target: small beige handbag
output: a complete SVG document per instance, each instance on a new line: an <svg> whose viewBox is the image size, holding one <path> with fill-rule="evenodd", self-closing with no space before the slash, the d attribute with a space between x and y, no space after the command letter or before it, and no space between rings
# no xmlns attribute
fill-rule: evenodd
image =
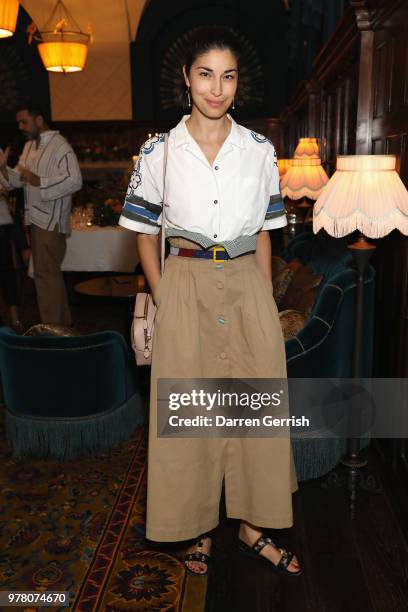
<svg viewBox="0 0 408 612"><path fill-rule="evenodd" d="M131 330L132 347L135 353L136 362L139 366L151 364L152 352L152 346L155 318L157 308L154 303L151 294L147 293L137 293L135 302L134 313ZM164 272L165 248L165 205L164 201L165 185L165 179L167 163L168 147L168 135L165 133L164 147L163 170L163 196L162 213L161 236L161 276Z"/></svg>

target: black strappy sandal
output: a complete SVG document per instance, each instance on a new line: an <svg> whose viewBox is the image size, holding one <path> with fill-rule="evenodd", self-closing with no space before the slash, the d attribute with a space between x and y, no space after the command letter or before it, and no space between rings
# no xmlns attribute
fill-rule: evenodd
<svg viewBox="0 0 408 612"><path fill-rule="evenodd" d="M283 548L278 547L270 538L263 535L261 535L253 545L252 547L248 545L240 539L239 544L239 548L240 552L248 556L266 561L272 568L275 572L289 576L299 576L304 570L300 567L298 571L294 572L288 570L289 565L295 555L291 552ZM281 552L281 558L277 564L273 563L270 559L260 554L262 550L269 543Z"/></svg>
<svg viewBox="0 0 408 612"><path fill-rule="evenodd" d="M184 563L186 570L190 575L199 576L206 576L208 573L208 568L210 561L210 555L202 552L203 543L204 539L208 537L212 537L210 533L205 533L197 540L196 545L198 549L194 552L188 553L184 556ZM190 561L203 563L207 565L207 570L203 572L193 570L186 565Z"/></svg>

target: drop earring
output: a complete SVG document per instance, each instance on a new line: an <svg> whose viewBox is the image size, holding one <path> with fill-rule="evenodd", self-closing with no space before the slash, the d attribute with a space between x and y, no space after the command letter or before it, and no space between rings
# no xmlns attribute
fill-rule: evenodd
<svg viewBox="0 0 408 612"><path fill-rule="evenodd" d="M188 101L188 107L191 107L191 100L190 93L190 89L188 86L186 90Z"/></svg>
<svg viewBox="0 0 408 612"><path fill-rule="evenodd" d="M233 98L232 105L231 109L234 110L235 110L234 96Z"/></svg>

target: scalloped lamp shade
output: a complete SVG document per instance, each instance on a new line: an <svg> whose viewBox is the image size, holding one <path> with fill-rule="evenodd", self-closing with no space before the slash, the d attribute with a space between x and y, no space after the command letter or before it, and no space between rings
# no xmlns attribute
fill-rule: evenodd
<svg viewBox="0 0 408 612"><path fill-rule="evenodd" d="M303 137L305 138L300 138L294 154L294 158L319 158L319 146L317 138L309 138Z"/></svg>
<svg viewBox="0 0 408 612"><path fill-rule="evenodd" d="M17 20L19 8L19 0L0 0L0 38L5 38L10 37L14 34L16 27Z"/></svg>
<svg viewBox="0 0 408 612"><path fill-rule="evenodd" d="M281 178L286 172L291 164L292 159L278 159L278 164L279 174Z"/></svg>
<svg viewBox="0 0 408 612"><path fill-rule="evenodd" d="M408 193L398 174L395 169L396 157L392 155L356 155L352 156L337 156L337 169L314 206L313 217L313 230L315 234L321 229L325 229L327 233L335 237L342 237L358 230L367 237L374 238L383 237L395 229L406 235L408 234Z"/></svg>
<svg viewBox="0 0 408 612"><path fill-rule="evenodd" d="M318 141L316 138L300 138L293 158L287 171L281 179L281 189L283 197L290 197L293 201L307 197L314 200L318 198L329 179L321 164Z"/></svg>

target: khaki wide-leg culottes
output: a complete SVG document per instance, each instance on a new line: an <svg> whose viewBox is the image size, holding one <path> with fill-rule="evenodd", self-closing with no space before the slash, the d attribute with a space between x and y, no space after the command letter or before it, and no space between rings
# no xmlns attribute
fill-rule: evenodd
<svg viewBox="0 0 408 612"><path fill-rule="evenodd" d="M253 253L217 264L211 260L170 256L166 260L165 271L156 292L157 308L152 358L151 379L146 536L153 541L178 541L190 539L216 527L219 521L219 504L224 479L227 516L247 521L261 527L284 528L292 526L292 493L298 489L290 438L157 438L157 379L162 378L286 378L286 364L283 338L271 284L262 273ZM198 249L196 244L181 238L170 238L171 245ZM225 323L218 322L221 315Z"/></svg>

